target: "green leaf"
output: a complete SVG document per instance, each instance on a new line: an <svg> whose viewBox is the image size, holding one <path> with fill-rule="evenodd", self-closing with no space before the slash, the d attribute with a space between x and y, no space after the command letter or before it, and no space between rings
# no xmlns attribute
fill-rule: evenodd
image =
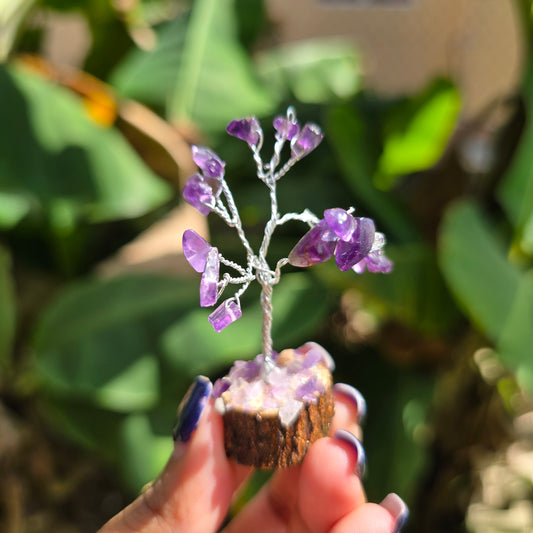
<svg viewBox="0 0 533 533"><path fill-rule="evenodd" d="M11 273L11 259L7 250L0 246L0 369L9 366L15 332L16 320L16 311L14 285Z"/></svg>
<svg viewBox="0 0 533 533"><path fill-rule="evenodd" d="M148 409L159 400L159 345L161 333L177 318L198 303L197 288L189 281L148 275L117 278L107 281L94 281L69 288L47 309L39 325L34 344L36 369L43 384L56 394L82 398L99 406L122 412Z"/></svg>
<svg viewBox="0 0 533 533"><path fill-rule="evenodd" d="M250 62L244 50L237 39L234 5L233 0L196 0L193 6L177 77L177 84L170 100L169 117L173 120L191 120L205 128L224 128L231 119L253 114L260 116L272 111L275 104L253 75Z"/></svg>
<svg viewBox="0 0 533 533"><path fill-rule="evenodd" d="M196 0L193 4L191 13L181 16L159 30L157 46L151 52L135 51L116 70L110 79L124 96L137 99L165 110L168 117L173 121L192 121L206 130L221 130L232 119L253 114L260 116L272 112L276 103L255 77L250 59L238 41L233 0Z"/></svg>
<svg viewBox="0 0 533 533"><path fill-rule="evenodd" d="M510 166L497 191L498 197L509 219L514 227L522 249L529 255L533 255L533 155L531 148L533 141L533 63L530 61L523 91L523 97L525 101L527 122L518 146Z"/></svg>
<svg viewBox="0 0 533 533"><path fill-rule="evenodd" d="M162 470L172 451L173 444L170 432L166 435L157 435L151 425L150 419L145 413L126 416L120 427L120 448L119 468L123 479L134 493L138 493L145 484L153 480Z"/></svg>
<svg viewBox="0 0 533 533"><path fill-rule="evenodd" d="M386 189L392 186L396 177L410 173L427 169L437 163L446 149L450 137L455 128L461 105L459 94L456 88L449 83L441 81L434 84L421 95L393 112L385 128L385 139L383 152L380 159L376 183L378 187Z"/></svg>
<svg viewBox="0 0 533 533"><path fill-rule="evenodd" d="M45 397L40 406L48 422L63 433L66 437L106 459L117 472L121 481L133 494L137 494L144 485L155 478L160 473L169 457L173 446L170 430L172 419L167 419L168 427L163 433L156 430L152 421L153 416L146 414L134 414L126 415L117 413L80 402L73 398Z"/></svg>
<svg viewBox="0 0 533 533"><path fill-rule="evenodd" d="M326 122L326 135L333 149L341 171L344 178L354 194L357 205L361 204L374 215L383 226L380 230L400 241L407 241L418 240L419 236L418 232L402 207L388 194L377 189L373 182L373 177L376 170L379 156L379 144L370 128L368 123L358 111L347 105L332 108Z"/></svg>
<svg viewBox="0 0 533 533"><path fill-rule="evenodd" d="M508 367L515 370L517 380L522 387L533 392L533 361L531 357L531 346L533 346L533 271L523 275L516 291L512 304L508 312L499 336L497 344L500 358Z"/></svg>
<svg viewBox="0 0 533 533"><path fill-rule="evenodd" d="M54 213L68 213L68 219L84 218L90 221L98 221L139 216L169 200L171 189L151 173L116 129L99 126L89 118L81 101L68 91L22 69L8 67L0 69L0 91L3 103L0 109L0 140L2 147L0 162L0 192L4 200L16 197L13 207L3 221L7 225L15 223L30 209L50 214L51 224L57 218Z"/></svg>
<svg viewBox="0 0 533 533"><path fill-rule="evenodd" d="M10 193L0 192L0 228L4 228L8 229L17 225L31 210L31 204L27 199L15 193Z"/></svg>
<svg viewBox="0 0 533 533"><path fill-rule="evenodd" d="M172 366L188 373L191 377L200 373L205 373L224 366L239 358L248 359L261 352L262 311L258 301L248 306L246 300L242 303L243 317L217 334L208 322L207 317L210 311L193 311L166 331L163 340L163 344L166 358ZM279 285L274 288L273 295L274 318L272 335L275 349L280 350L310 339L326 316L330 306L326 287L304 273L296 273L283 276Z"/></svg>
<svg viewBox="0 0 533 533"><path fill-rule="evenodd" d="M360 88L361 69L359 56L351 44L330 40L318 39L285 45L268 51L261 56L258 65L258 71L265 84L276 95L278 100L288 100L293 95L298 100L305 103L322 103L337 99L345 99L354 95Z"/></svg>
<svg viewBox="0 0 533 533"><path fill-rule="evenodd" d="M162 26L157 30L157 43L154 49L150 51L145 51L137 49L127 55L111 74L110 83L125 97L139 101L162 110L166 108L177 83L177 75L182 55L189 19L189 15L183 15Z"/></svg>
<svg viewBox="0 0 533 533"><path fill-rule="evenodd" d="M514 372L521 386L533 392L533 360L531 356L531 348L533 341L533 272L522 273L508 261L501 245L493 236L490 227L476 207L468 202L461 202L452 207L446 216L440 238L440 261L445 276L458 301L462 304L469 316L495 345L501 361Z"/></svg>
<svg viewBox="0 0 533 533"><path fill-rule="evenodd" d="M439 239L439 260L444 276L456 299L476 324L494 343L500 338L510 310L516 297L521 278L520 272L508 262L505 251L495 237L488 223L475 205L468 201L462 201L452 206L446 214L441 229Z"/></svg>

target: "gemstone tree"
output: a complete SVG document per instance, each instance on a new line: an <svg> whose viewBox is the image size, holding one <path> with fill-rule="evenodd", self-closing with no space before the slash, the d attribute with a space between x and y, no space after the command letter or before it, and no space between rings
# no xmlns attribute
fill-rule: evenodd
<svg viewBox="0 0 533 533"><path fill-rule="evenodd" d="M217 409L224 417L225 446L227 454L239 462L262 468L284 467L301 462L310 443L326 434L333 414L332 378L333 360L323 348L314 343L307 343L295 350L272 351L272 289L280 280L281 268L288 263L297 267L306 267L333 258L341 271L353 270L358 273L365 271L387 273L393 266L382 250L386 241L382 233L376 232L374 222L369 218L353 216L354 209L331 208L326 210L321 220L307 209L299 213L280 214L278 207L276 184L295 163L307 155L320 144L324 135L317 125L308 123L300 127L293 110L289 108L285 116L274 118L275 140L273 154L269 162L265 164L260 154L263 142L263 132L257 119L253 117L231 122L226 129L229 134L246 142L251 149L257 170L257 177L266 185L270 197L271 215L265 226L263 239L257 252L253 250L245 234L239 213L225 178L225 163L209 148L192 146L192 156L200 171L189 178L183 190L184 199L205 215L214 212L235 230L246 251L246 265L242 266L226 258L213 246L191 229L183 233L183 253L193 268L202 275L200 285L200 306L207 307L215 305L230 284L240 286L232 296L224 300L209 316L209 321L217 333L242 316L240 297L254 280L261 284L261 304L263 311L262 352L252 361L236 361L228 375L215 383L213 395ZM267 254L274 230L289 221L299 221L310 227L286 258L280 258L273 269L267 262ZM285 163L281 164L282 151L287 142L291 153ZM229 270L221 275L221 267Z"/></svg>
<svg viewBox="0 0 533 533"><path fill-rule="evenodd" d="M239 289L229 298L222 302L208 318L217 333L242 316L240 297L255 279L262 287L261 302L263 310L263 354L267 371L272 361L272 340L271 336L272 314L272 287L279 282L281 268L287 263L299 267L306 267L327 260L333 256L341 271L352 269L359 274L366 269L371 272L390 272L392 265L383 250L385 239L382 233L376 232L374 222L368 218L353 216L354 209L331 208L326 210L321 220L307 209L300 213L279 214L276 184L295 163L307 155L321 143L324 134L316 124L308 123L300 127L293 109L289 108L286 115L274 118L275 139L274 152L269 162L265 164L260 153L263 142L263 132L257 119L253 117L233 121L226 127L229 134L247 142L252 152L257 169L257 176L267 187L270 195L271 215L265 227L263 239L257 254L252 248L244 232L240 216L225 178L225 162L209 148L192 146L192 156L200 171L189 178L183 190L183 198L204 215L214 212L236 231L247 253L247 265L243 267L227 259L193 230L185 230L183 237L183 249L186 258L194 269L202 274L200 285L200 305L207 307L214 305L229 284L240 285ZM274 268L269 267L266 257L273 233L277 227L294 220L307 224L310 228L286 258L280 258ZM282 148L290 142L290 157L280 168ZM220 276L220 264L234 271L233 275L227 272Z"/></svg>

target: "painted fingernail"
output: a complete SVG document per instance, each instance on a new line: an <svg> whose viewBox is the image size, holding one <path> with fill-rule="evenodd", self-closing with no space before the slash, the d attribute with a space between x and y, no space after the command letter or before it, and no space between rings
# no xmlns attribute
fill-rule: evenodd
<svg viewBox="0 0 533 533"><path fill-rule="evenodd" d="M343 395L351 401L352 401L355 406L357 410L357 419L358 423L363 422L366 416L367 408L366 401L361 393L354 387L348 384L342 383L336 383L333 388L334 391Z"/></svg>
<svg viewBox="0 0 533 533"><path fill-rule="evenodd" d="M351 433L345 430L340 429L335 432L334 437L336 439L341 440L347 443L355 450L357 458L355 472L359 477L363 477L365 473L366 467L366 455L362 443Z"/></svg>
<svg viewBox="0 0 533 533"><path fill-rule="evenodd" d="M179 406L177 415L172 432L174 441L179 441L185 443L189 441L194 430L197 428L199 420L211 393L212 387L211 381L206 376L198 376L188 390Z"/></svg>
<svg viewBox="0 0 533 533"><path fill-rule="evenodd" d="M405 503L398 495L394 493L389 493L380 504L383 507L388 510L393 517L395 521L395 527L392 533L399 533L402 528L405 524L409 516L409 509Z"/></svg>

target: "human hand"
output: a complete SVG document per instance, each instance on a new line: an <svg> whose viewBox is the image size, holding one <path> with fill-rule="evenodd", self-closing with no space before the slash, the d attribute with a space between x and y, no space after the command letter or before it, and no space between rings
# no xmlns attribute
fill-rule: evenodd
<svg viewBox="0 0 533 533"><path fill-rule="evenodd" d="M407 518L408 509L396 494L390 494L379 504L367 503L359 474L364 471L365 454L362 446L355 436L360 434L359 422L364 413L364 401L358 392L349 385L338 384L334 386L335 398L335 415L331 430L331 437L320 439L311 445L302 464L276 471L269 481L223 531L225 533L340 533L357 531L361 533L397 533ZM225 518L233 497L253 470L249 467L237 464L227 459L224 448L222 417L216 412L209 397L211 386L207 379L200 377L193 384L181 405L176 429L174 450L163 472L153 484L130 505L104 525L99 533L216 533Z"/></svg>

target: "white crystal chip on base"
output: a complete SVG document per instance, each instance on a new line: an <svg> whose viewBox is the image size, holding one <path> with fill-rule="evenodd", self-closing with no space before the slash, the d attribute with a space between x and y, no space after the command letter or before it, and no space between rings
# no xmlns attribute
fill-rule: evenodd
<svg viewBox="0 0 533 533"><path fill-rule="evenodd" d="M238 410L242 412L264 416L279 416L282 427L287 427L296 421L303 406L317 402L320 395L330 388L332 383L331 372L334 368L334 363L329 353L317 343L309 342L297 349L289 349L273 354L274 367L270 371L267 376L263 376L263 355L259 354L255 359L248 361L236 361L227 376L215 381L212 394L215 399L215 408L222 415L229 410Z"/></svg>

